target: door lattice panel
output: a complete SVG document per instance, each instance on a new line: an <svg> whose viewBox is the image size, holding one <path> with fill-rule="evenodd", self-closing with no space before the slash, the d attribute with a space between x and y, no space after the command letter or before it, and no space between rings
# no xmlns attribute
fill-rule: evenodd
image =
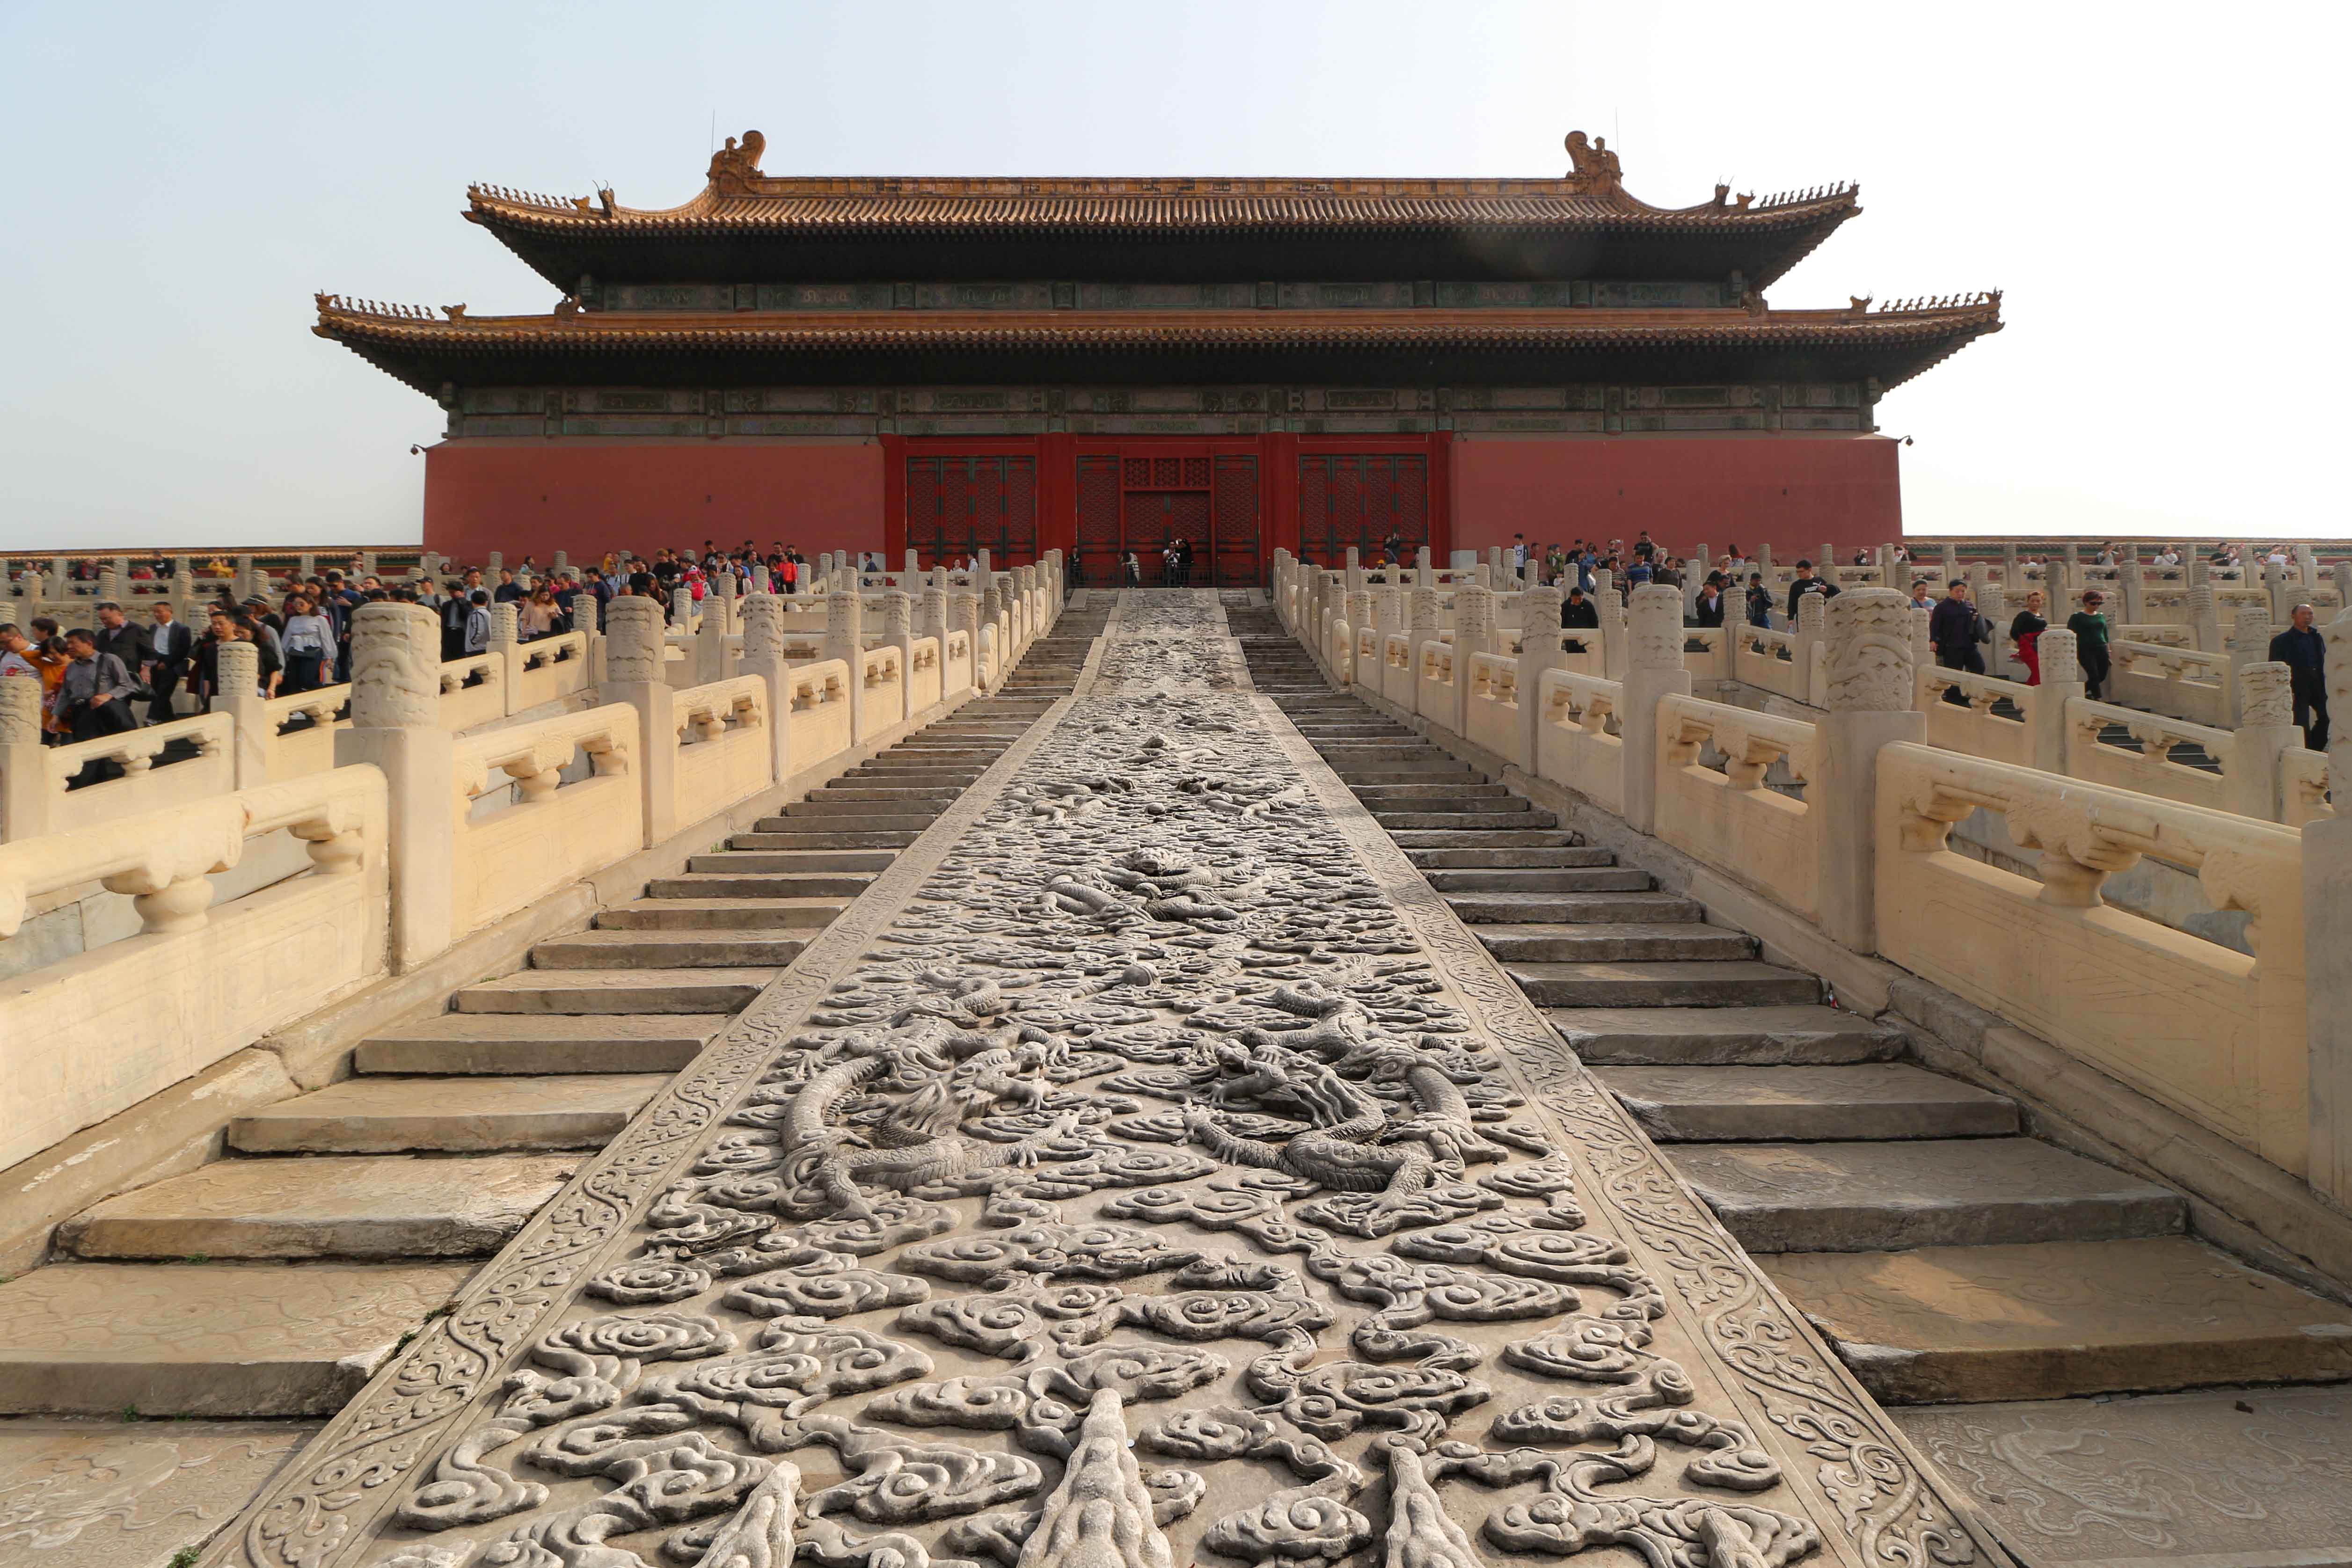
<svg viewBox="0 0 2352 1568"><path fill-rule="evenodd" d="M906 491L908 547L916 550L922 568L962 559L985 549L997 568L1024 564L1035 560L1037 532L1035 458L1021 455L908 455Z"/></svg>
<svg viewBox="0 0 2352 1568"><path fill-rule="evenodd" d="M1399 537L1406 558L1429 540L1428 462L1420 454L1308 454L1300 456L1300 535L1302 557L1327 568L1343 563L1347 548L1356 546L1367 562L1391 535Z"/></svg>

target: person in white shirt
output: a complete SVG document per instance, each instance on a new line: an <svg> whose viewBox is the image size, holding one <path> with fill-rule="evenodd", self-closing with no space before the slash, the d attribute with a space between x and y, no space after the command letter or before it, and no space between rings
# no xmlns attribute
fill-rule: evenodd
<svg viewBox="0 0 2352 1568"><path fill-rule="evenodd" d="M25 656L29 643L15 623L0 624L0 678L27 675L38 680L41 672Z"/></svg>

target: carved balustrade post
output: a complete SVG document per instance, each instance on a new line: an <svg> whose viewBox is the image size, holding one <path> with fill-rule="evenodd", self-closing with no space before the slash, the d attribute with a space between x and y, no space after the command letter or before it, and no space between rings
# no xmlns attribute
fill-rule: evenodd
<svg viewBox="0 0 2352 1568"><path fill-rule="evenodd" d="M1600 624L1600 640L1602 657L1602 671L1605 678L1622 681L1626 677L1631 663L1627 622L1627 605L1616 591L1612 573L1602 569L1594 572L1594 591L1591 598Z"/></svg>
<svg viewBox="0 0 2352 1568"><path fill-rule="evenodd" d="M1373 592L1369 587L1359 587L1347 595L1345 621L1348 628L1347 644L1343 652L1342 665L1351 684L1363 685L1366 679L1360 654L1364 632L1372 628L1374 619Z"/></svg>
<svg viewBox="0 0 2352 1568"><path fill-rule="evenodd" d="M689 685L705 685L727 678L727 641L730 621L730 601L719 584L714 581L707 591L701 616L696 625L694 642L690 650Z"/></svg>
<svg viewBox="0 0 2352 1568"><path fill-rule="evenodd" d="M1795 639L1792 648L1793 668L1801 701L1815 707L1824 706L1824 695L1819 688L1822 646L1826 632L1826 609L1831 601L1825 593L1815 591L1800 595L1794 628Z"/></svg>
<svg viewBox="0 0 2352 1568"><path fill-rule="evenodd" d="M631 595L614 599L605 610L605 680L599 693L604 703L627 703L637 709L635 772L640 780L642 847L652 847L676 831L676 771L678 733L667 672L666 626L658 600Z"/></svg>
<svg viewBox="0 0 2352 1568"><path fill-rule="evenodd" d="M42 682L37 678L16 676L0 679L0 842L14 842L37 837L48 831L50 796L42 738Z"/></svg>
<svg viewBox="0 0 2352 1568"><path fill-rule="evenodd" d="M1476 654L1493 653L1497 642L1495 628L1496 597L1485 584L1475 582L1456 591L1453 648L1454 681L1451 716L1437 716L1455 735L1466 738L1472 699L1474 658Z"/></svg>
<svg viewBox="0 0 2352 1568"><path fill-rule="evenodd" d="M2018 546L2014 540L2005 541L2002 549L2002 564L2001 580L2005 591L2022 605L2023 580L2021 570ZM1908 585L1890 582L1891 587L1905 588Z"/></svg>
<svg viewBox="0 0 2352 1568"><path fill-rule="evenodd" d="M384 774L388 789L387 837L391 902L389 926L393 967L404 972L446 949L455 938L450 887L456 829L454 738L440 720L440 624L434 612L422 605L385 601L362 604L352 615L351 725L332 736L336 766L373 765ZM242 644L226 644L219 650L224 693L250 684L250 675L232 676L230 658Z"/></svg>
<svg viewBox="0 0 2352 1568"><path fill-rule="evenodd" d="M211 700L211 712L226 714L232 720L231 749L234 784L238 789L257 788L270 781L268 775L271 725L260 688L259 650L256 643L240 642L222 644L215 654L218 689Z"/></svg>
<svg viewBox="0 0 2352 1568"><path fill-rule="evenodd" d="M2244 722L2244 706L2241 686L2243 671L2250 665L2268 661L2273 621L2264 605L2242 603L2228 642L2230 663L2230 711L2233 724Z"/></svg>
<svg viewBox="0 0 2352 1568"><path fill-rule="evenodd" d="M767 694L767 720L773 780L781 784L790 777L792 763L789 737L791 705L790 667L784 653L784 602L773 594L754 593L745 600L743 640L740 674L761 677Z"/></svg>
<svg viewBox="0 0 2352 1568"><path fill-rule="evenodd" d="M1660 758L1658 706L1668 695L1690 695L1693 682L1684 662L1680 594L1669 585L1645 584L1634 590L1631 597L1630 663L1624 680L1624 706L1622 716L1624 816L1628 825L1645 834L1654 831Z"/></svg>
<svg viewBox="0 0 2352 1568"><path fill-rule="evenodd" d="M510 717L521 709L521 675L524 659L520 638L520 614L517 601L494 602L490 608L490 628L488 653L498 664L505 714Z"/></svg>
<svg viewBox="0 0 2352 1568"><path fill-rule="evenodd" d="M1416 586L1435 587L1432 549L1424 545L1417 548L1415 555Z"/></svg>
<svg viewBox="0 0 2352 1568"><path fill-rule="evenodd" d="M901 699L898 719L904 721L914 717L913 703L914 632L911 598L904 590L893 588L884 592L883 644L898 650Z"/></svg>
<svg viewBox="0 0 2352 1568"><path fill-rule="evenodd" d="M2296 585L2291 580L2285 566L2265 560L2261 569L2262 582L2267 597L2270 622L2274 625L2282 625L2290 621L2296 593Z"/></svg>
<svg viewBox="0 0 2352 1568"><path fill-rule="evenodd" d="M2332 724L2327 763L2336 814L2307 823L2302 831L2311 1129L2309 1168L2311 1184L2341 1206L2352 1207L2352 599L2324 630L2328 652L2326 673ZM2340 563L2337 582L2352 587Z"/></svg>
<svg viewBox="0 0 2352 1568"><path fill-rule="evenodd" d="M948 684L949 595L942 587L934 582L925 587L921 594L918 635L936 640L941 673L941 697L944 702L953 696Z"/></svg>
<svg viewBox="0 0 2352 1568"><path fill-rule="evenodd" d="M2216 593L2209 580L2197 582L2187 591L2187 601L2190 625L2191 645L2200 651L2214 654L2224 651L2225 643L2221 633Z"/></svg>
<svg viewBox="0 0 2352 1568"><path fill-rule="evenodd" d="M1890 743L1927 741L1927 715L1915 709L1916 656L1906 593L1892 589L1855 589L1843 593L1825 607L1826 710L1816 722L1815 772L1807 788L1807 815L1821 826L1821 925L1832 938L1858 954L1875 951L1875 834L1878 753Z"/></svg>
<svg viewBox="0 0 2352 1568"><path fill-rule="evenodd" d="M1560 615L1565 594L1559 586L1528 588L1521 604L1520 651L1515 680L1521 766L1528 773L1535 774L1538 765L1543 675L1563 663Z"/></svg>
<svg viewBox="0 0 2352 1568"><path fill-rule="evenodd" d="M847 586L836 588L826 596L826 631L819 651L822 660L841 660L846 664L845 689L851 694L853 744L862 744L866 737L862 704L856 695L862 691L864 643L861 598L853 580Z"/></svg>
<svg viewBox="0 0 2352 1568"><path fill-rule="evenodd" d="M2032 700L2025 705L2032 766L2042 771L2065 777L2070 771L2072 727L2066 712L2070 702L2084 697L2085 689L2079 661L2076 634L2054 623L2037 642L2042 683L2028 693Z"/></svg>
<svg viewBox="0 0 2352 1568"><path fill-rule="evenodd" d="M2011 678L2014 664L2012 645L2008 635L2011 617L2006 591L1998 583L1985 582L1978 598L1978 609L1993 632L1992 642L1985 648L1988 674Z"/></svg>
<svg viewBox="0 0 2352 1568"><path fill-rule="evenodd" d="M2143 624L2146 620L2146 580L2140 559L2141 548L2138 541L2127 541L2119 559L2119 582L2121 590L2123 621L2128 624Z"/></svg>
<svg viewBox="0 0 2352 1568"><path fill-rule="evenodd" d="M2242 714L2224 768L2224 798L2231 811L2263 821L2280 821L2284 804L2284 753L2305 746L2304 731L2292 722L2292 674L2288 664L2265 661L2246 665L2236 673Z"/></svg>

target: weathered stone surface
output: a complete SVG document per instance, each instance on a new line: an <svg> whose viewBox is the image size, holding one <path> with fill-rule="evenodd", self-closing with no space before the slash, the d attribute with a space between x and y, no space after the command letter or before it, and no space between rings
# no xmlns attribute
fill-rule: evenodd
<svg viewBox="0 0 2352 1568"><path fill-rule="evenodd" d="M658 969L780 967L796 958L805 945L803 935L729 928L668 929L596 929L541 943L531 950L531 963L536 969L572 970L625 967Z"/></svg>
<svg viewBox="0 0 2352 1568"><path fill-rule="evenodd" d="M119 1414L276 1416L331 1414L344 1405L391 1352L449 1301L474 1264L189 1264L74 1263L51 1265L0 1287L0 1414Z"/></svg>
<svg viewBox="0 0 2352 1568"><path fill-rule="evenodd" d="M2106 1240L2176 1233L2185 1225L2184 1200L2166 1189L2025 1137L1900 1143L1727 1144L1676 1145L1669 1153L1678 1169L1750 1251L1874 1251L1933 1246L1983 1246L2040 1241Z"/></svg>
<svg viewBox="0 0 2352 1568"><path fill-rule="evenodd" d="M526 970L463 988L452 998L457 1011L477 1013L730 1013L749 1005L775 973L771 969L649 969Z"/></svg>
<svg viewBox="0 0 2352 1568"><path fill-rule="evenodd" d="M1902 1253L1786 1253L1768 1264L1773 1278L1840 1348L1841 1354L1878 1397L1898 1403L2021 1398L2174 1388L2220 1381L2303 1381L2352 1376L2352 1313L2185 1237L2101 1242L1927 1249Z"/></svg>
<svg viewBox="0 0 2352 1568"><path fill-rule="evenodd" d="M1671 1142L1948 1138L2012 1134L2019 1129L2016 1107L2007 1099L1913 1066L1889 1062L1847 1066L1621 1067L1599 1070L1598 1075L1654 1138Z"/></svg>
<svg viewBox="0 0 2352 1568"><path fill-rule="evenodd" d="M1589 1008L1555 1010L1548 1014L1565 1040L1588 1063L1723 1065L1822 1064L1890 1059L1903 1049L1901 1034L1853 1013L1813 1004L1810 1006L1696 1008Z"/></svg>
<svg viewBox="0 0 2352 1568"><path fill-rule="evenodd" d="M1630 923L1695 925L1705 920L1704 905L1679 895L1652 890L1598 893L1500 892L1457 894L1448 900L1457 916L1469 924L1559 924L1580 925Z"/></svg>
<svg viewBox="0 0 2352 1568"><path fill-rule="evenodd" d="M790 897L729 899L695 897L649 898L599 913L595 924L599 930L719 930L822 927L848 905L848 897Z"/></svg>
<svg viewBox="0 0 2352 1568"><path fill-rule="evenodd" d="M579 1162L571 1155L512 1155L442 1159L383 1156L226 1160L110 1199L59 1227L59 1245L85 1259L272 1258L367 1258L478 1257L492 1253L551 1197Z"/></svg>
<svg viewBox="0 0 2352 1568"><path fill-rule="evenodd" d="M2035 1568L2116 1568L2176 1564L2183 1568L2329 1568L2352 1562L2352 1389L2221 1388L2133 1399L2073 1400L1915 1408L1893 1413L1920 1450L1990 1517L2005 1542Z"/></svg>
<svg viewBox="0 0 2352 1568"><path fill-rule="evenodd" d="M1707 962L1749 959L1757 949L1754 940L1741 932L1689 923L1617 922L1603 924L1552 923L1478 925L1478 937L1498 959L1509 962Z"/></svg>
<svg viewBox="0 0 2352 1568"><path fill-rule="evenodd" d="M1820 1000L1820 983L1813 976L1754 960L1723 961L1595 962L1511 962L1507 969L1529 997L1540 1006L1578 1008L1751 1006L1807 1005Z"/></svg>
<svg viewBox="0 0 2352 1568"><path fill-rule="evenodd" d="M281 1467L316 1426L283 1423L139 1422L31 1418L0 1424L0 1561L32 1568L145 1568L168 1562L182 1548L201 1543L227 1521L243 1501Z"/></svg>
<svg viewBox="0 0 2352 1568"><path fill-rule="evenodd" d="M1342 1563L1383 1537L1395 1563L1468 1566L1486 1550L1565 1557L1597 1547L1660 1567L1990 1560L1933 1477L1914 1471L1870 1406L1486 953L1267 701L1251 695L1213 593L1128 594L1099 666L698 1057L485 1270L474 1288L255 1503L223 1559L287 1568L650 1561L1152 1567L1164 1562Z"/></svg>
<svg viewBox="0 0 2352 1568"><path fill-rule="evenodd" d="M682 1068L729 1019L726 1014L660 1014L579 1017L549 1014L446 1013L383 1030L356 1048L354 1069L363 1074L509 1074L669 1072Z"/></svg>
<svg viewBox="0 0 2352 1568"><path fill-rule="evenodd" d="M394 1153L410 1150L471 1151L595 1147L609 1140L666 1081L660 1074L577 1074L547 1077L357 1078L257 1111L230 1124L230 1145L249 1153Z"/></svg>

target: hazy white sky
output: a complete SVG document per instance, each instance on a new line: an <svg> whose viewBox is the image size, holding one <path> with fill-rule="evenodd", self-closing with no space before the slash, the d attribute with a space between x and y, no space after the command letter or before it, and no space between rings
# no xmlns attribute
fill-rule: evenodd
<svg viewBox="0 0 2352 1568"><path fill-rule="evenodd" d="M1704 200L1718 178L1756 193L1855 178L1867 210L1770 293L1780 307L2002 287L2009 328L1888 396L1882 426L1917 441L1904 455L1911 531L2352 535L2336 480L2345 414L2343 6L1578 5L1558 0L1117 0L713 4L100 5L0 0L0 139L10 185L0 236L0 296L13 311L0 352L0 550L140 543L404 542L417 538L422 463L408 448L438 436L438 409L308 330L314 288L487 312L547 309L554 292L458 213L469 180L669 205L698 189L712 135L762 129L771 173L1557 174L1570 128L1608 135L1636 195L1668 206Z"/></svg>

